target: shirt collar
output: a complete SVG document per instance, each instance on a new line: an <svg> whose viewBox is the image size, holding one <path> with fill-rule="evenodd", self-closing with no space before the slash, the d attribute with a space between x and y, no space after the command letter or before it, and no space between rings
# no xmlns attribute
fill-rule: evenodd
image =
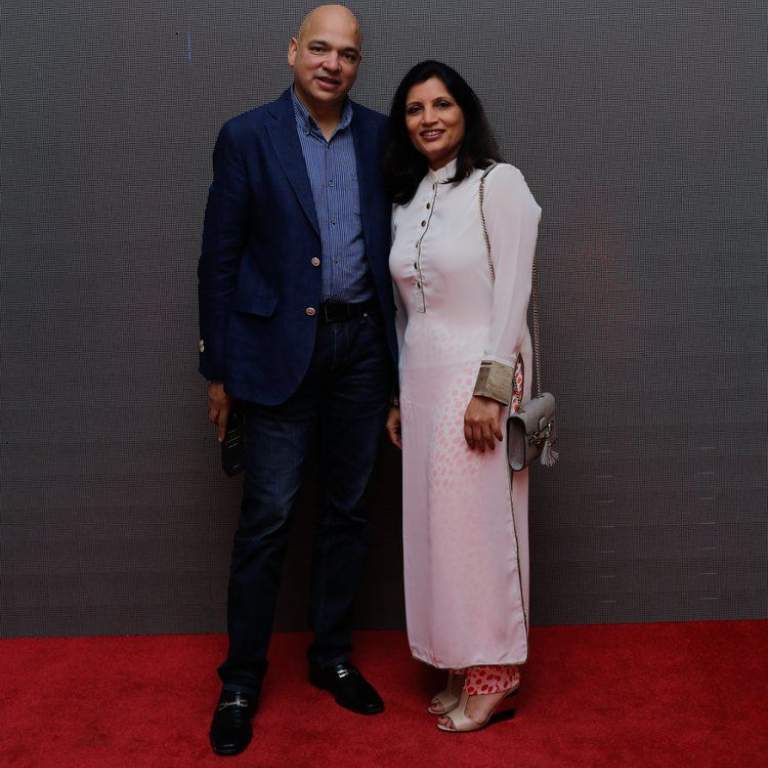
<svg viewBox="0 0 768 768"><path fill-rule="evenodd" d="M457 167L457 158L455 158L447 164L436 170L429 169L429 175L433 182L442 183L455 176Z"/></svg>
<svg viewBox="0 0 768 768"><path fill-rule="evenodd" d="M291 87L291 94L298 127L306 133L317 133L322 135L315 121L307 108L296 94L294 87ZM352 120L353 112L351 100L347 97L342 111L341 116L333 135L348 128Z"/></svg>

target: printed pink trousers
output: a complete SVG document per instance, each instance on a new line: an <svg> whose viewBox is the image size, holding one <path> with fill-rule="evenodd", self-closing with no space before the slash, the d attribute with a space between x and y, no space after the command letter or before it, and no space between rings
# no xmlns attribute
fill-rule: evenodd
<svg viewBox="0 0 768 768"><path fill-rule="evenodd" d="M516 689L520 683L520 675L519 668L515 665L488 665L486 666L475 666L464 669L453 670L455 674L465 675L464 688L468 695L491 694L505 692Z"/></svg>

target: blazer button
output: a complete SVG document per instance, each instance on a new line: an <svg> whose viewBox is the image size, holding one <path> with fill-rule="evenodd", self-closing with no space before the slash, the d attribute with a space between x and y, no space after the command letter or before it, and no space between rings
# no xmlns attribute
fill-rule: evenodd
<svg viewBox="0 0 768 768"><path fill-rule="evenodd" d="M315 308L310 306L305 309L305 315L312 317L316 315L316 310Z"/></svg>
<svg viewBox="0 0 768 768"><path fill-rule="evenodd" d="M320 266L320 259L317 257L312 257L311 262L312 266L316 267Z"/></svg>

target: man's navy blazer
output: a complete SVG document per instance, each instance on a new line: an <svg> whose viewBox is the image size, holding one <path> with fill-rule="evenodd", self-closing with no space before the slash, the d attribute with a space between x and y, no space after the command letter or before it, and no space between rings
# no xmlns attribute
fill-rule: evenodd
<svg viewBox="0 0 768 768"><path fill-rule="evenodd" d="M309 366L314 347L321 299L321 243L311 187L299 141L291 92L287 89L279 99L229 120L220 131L213 154L214 178L209 190L199 267L200 371L208 380L224 382L227 393L239 399L267 405L282 403L298 388ZM355 151L365 252L386 328L387 340L394 359L396 352L392 285L388 267L391 205L382 185L381 160L388 120L382 115L352 102L353 115L351 126Z"/></svg>

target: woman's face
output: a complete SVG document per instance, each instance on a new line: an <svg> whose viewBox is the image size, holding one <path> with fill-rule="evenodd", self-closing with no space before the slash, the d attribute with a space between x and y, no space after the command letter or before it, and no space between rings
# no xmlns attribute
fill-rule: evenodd
<svg viewBox="0 0 768 768"><path fill-rule="evenodd" d="M406 128L413 145L427 160L431 168L436 169L446 164L456 157L465 134L465 122L463 112L442 81L435 76L423 82L415 85L407 92L405 107L405 116Z"/></svg>

